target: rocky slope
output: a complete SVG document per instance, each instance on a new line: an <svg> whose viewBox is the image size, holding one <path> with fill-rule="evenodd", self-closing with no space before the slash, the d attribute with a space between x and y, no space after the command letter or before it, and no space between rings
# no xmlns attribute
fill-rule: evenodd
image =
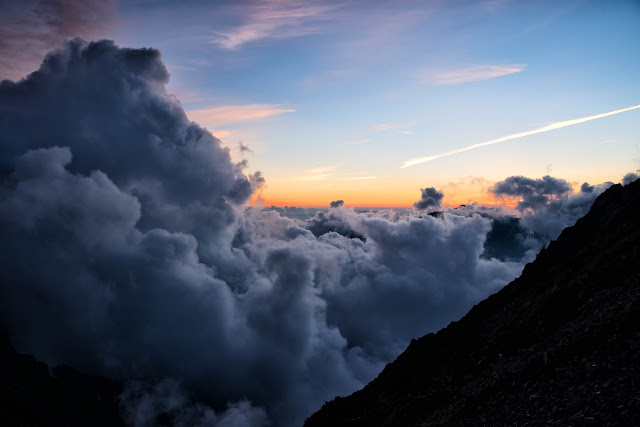
<svg viewBox="0 0 640 427"><path fill-rule="evenodd" d="M429 334L411 343L409 347L374 380L363 389L346 398L335 398L307 420L304 426L520 425L639 425L640 418L640 180L623 187L616 184L597 199L589 213L540 253L535 261L527 266L520 277L494 295L477 305L463 318L435 334Z"/></svg>
<svg viewBox="0 0 640 427"><path fill-rule="evenodd" d="M122 390L122 384L104 378L81 374L70 367L62 366L52 368L30 356L16 353L5 334L0 334L0 375L2 379L0 390L0 424L6 426L117 426L124 425L118 413L118 396Z"/></svg>

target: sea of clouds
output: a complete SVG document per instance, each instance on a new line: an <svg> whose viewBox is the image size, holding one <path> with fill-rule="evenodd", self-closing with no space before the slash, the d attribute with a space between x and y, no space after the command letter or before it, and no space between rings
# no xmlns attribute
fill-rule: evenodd
<svg viewBox="0 0 640 427"><path fill-rule="evenodd" d="M159 414L168 412L178 425L296 426L334 396L350 394L370 381L415 338L440 328L464 315L471 307L515 278L543 246L587 212L592 202L610 183L594 186L585 183L577 194L564 179L510 177L492 187L495 196L520 198L516 210L475 205L442 208L442 192L425 187L413 209L356 211L337 201L319 212L293 208L249 208L246 203L266 179L259 173L245 175L246 162L233 163L229 153L211 133L188 120L178 100L164 90L170 76L155 49L121 49L109 41L90 42L75 38L47 56L40 68L19 82L0 82L0 293L1 321L17 349L52 364L66 363L80 370L126 381L121 400L123 417L134 426L152 425Z"/></svg>

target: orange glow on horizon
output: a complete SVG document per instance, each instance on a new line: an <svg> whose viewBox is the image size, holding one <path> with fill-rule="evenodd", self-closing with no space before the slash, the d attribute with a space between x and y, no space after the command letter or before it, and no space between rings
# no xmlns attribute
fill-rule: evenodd
<svg viewBox="0 0 640 427"><path fill-rule="evenodd" d="M326 197L318 195L290 195L262 196L262 206L296 207L319 208L328 208L331 201L340 199L344 200L344 207L351 207L411 208L415 202L419 199L419 194L413 194L408 197L403 194L393 194L382 197L385 195L379 194L361 194L356 197ZM474 193L467 193L457 194L453 197L447 197L446 192L441 205L445 206L456 207L462 205L469 205L475 202L479 205L486 205L491 206L500 205L510 208L516 207L518 199L506 199L497 198L491 194ZM257 197L254 197L249 205L254 206L257 201Z"/></svg>

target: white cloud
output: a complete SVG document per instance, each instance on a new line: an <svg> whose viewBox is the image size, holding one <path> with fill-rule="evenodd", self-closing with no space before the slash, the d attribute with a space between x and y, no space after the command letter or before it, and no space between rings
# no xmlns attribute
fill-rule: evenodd
<svg viewBox="0 0 640 427"><path fill-rule="evenodd" d="M490 79L520 72L526 68L526 64L512 64L510 65L475 65L459 69L433 74L427 74L424 79L429 83L440 85L452 85Z"/></svg>
<svg viewBox="0 0 640 427"><path fill-rule="evenodd" d="M344 142L344 144L348 144L352 145L356 144L360 144L372 141L372 139L362 139L364 140L352 141Z"/></svg>
<svg viewBox="0 0 640 427"><path fill-rule="evenodd" d="M393 123L387 123L376 125L364 130L364 132L378 132L382 131L389 130L404 128L415 126L418 123L414 121L415 122L403 123L405 124Z"/></svg>
<svg viewBox="0 0 640 427"><path fill-rule="evenodd" d="M336 166L321 166L323 167L318 167L304 170L304 175L299 176L294 179L296 181L317 181L324 180L329 177L332 176L332 172L338 167Z"/></svg>

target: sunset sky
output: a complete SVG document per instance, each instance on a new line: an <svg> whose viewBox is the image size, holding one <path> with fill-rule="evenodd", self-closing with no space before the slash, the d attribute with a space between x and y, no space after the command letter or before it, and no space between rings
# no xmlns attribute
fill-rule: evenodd
<svg viewBox="0 0 640 427"><path fill-rule="evenodd" d="M178 97L190 118L209 129L231 150L234 160L248 159L247 174L260 170L267 181L262 194L265 205L325 206L334 199L344 199L347 206L409 206L420 197L419 188L433 186L446 193L444 203L491 202L486 188L511 175L539 177L549 174L575 183L619 182L623 174L640 169L640 108L554 129L553 124L629 108L640 104L640 51L640 4L636 1L401 1L397 2L367 1L120 1L96 12L94 26L82 28L78 35L88 39L107 38L122 46L158 48L171 75L169 90ZM447 153L447 156L401 168L408 161ZM505 140L454 154L450 152L499 139ZM502 137L526 133L516 140Z"/></svg>

